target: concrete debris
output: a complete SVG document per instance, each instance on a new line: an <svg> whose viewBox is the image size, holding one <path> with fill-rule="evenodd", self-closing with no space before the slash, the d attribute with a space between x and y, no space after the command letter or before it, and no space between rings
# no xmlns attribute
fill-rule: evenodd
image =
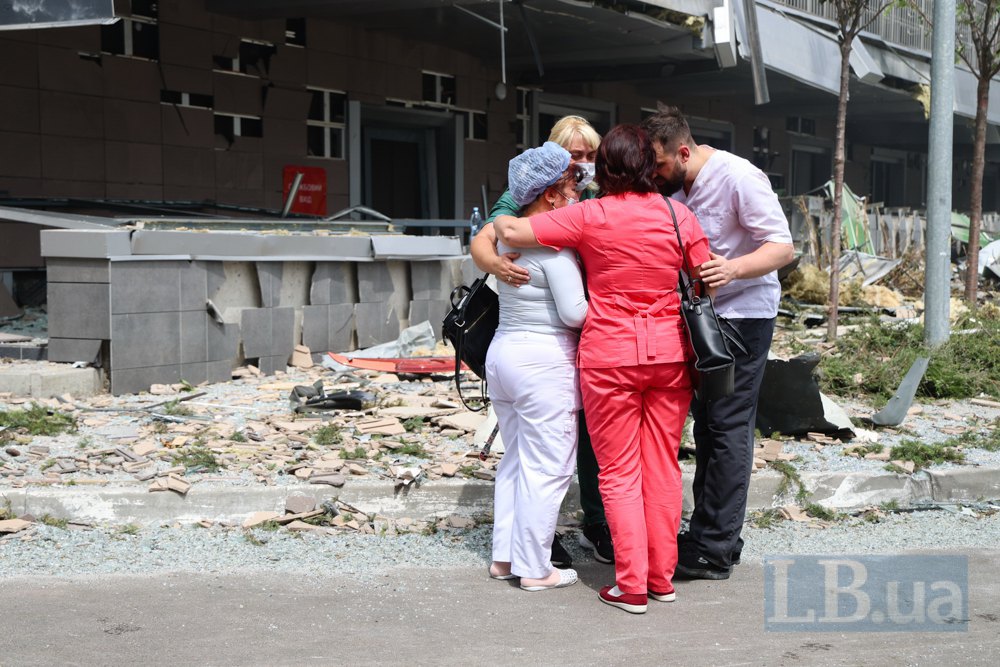
<svg viewBox="0 0 1000 667"><path fill-rule="evenodd" d="M263 511L259 512L255 512L248 517L242 524L242 528L252 528L267 522L274 520L281 516L278 512Z"/></svg>
<svg viewBox="0 0 1000 667"><path fill-rule="evenodd" d="M290 360L290 365L302 369L309 369L313 367L314 363L312 359L310 348L303 345L297 345L295 347Z"/></svg>
<svg viewBox="0 0 1000 667"><path fill-rule="evenodd" d="M299 495L293 495L286 498L285 508L285 512L289 514L299 514L313 511L316 507L316 503L315 499L309 496Z"/></svg>
<svg viewBox="0 0 1000 667"><path fill-rule="evenodd" d="M785 519L797 522L807 522L812 521L812 518L800 507L793 505L787 505L780 508L780 512Z"/></svg>
<svg viewBox="0 0 1000 667"><path fill-rule="evenodd" d="M362 421L355 424L355 429L362 434L399 435L406 433L406 429L398 419L393 417L384 417L371 420Z"/></svg>
<svg viewBox="0 0 1000 667"><path fill-rule="evenodd" d="M33 525L32 522L21 519L9 519L0 521L0 533L17 533Z"/></svg>

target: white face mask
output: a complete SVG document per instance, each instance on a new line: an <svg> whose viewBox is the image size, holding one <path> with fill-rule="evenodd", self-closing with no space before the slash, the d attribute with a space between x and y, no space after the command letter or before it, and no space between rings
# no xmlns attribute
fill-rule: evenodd
<svg viewBox="0 0 1000 667"><path fill-rule="evenodd" d="M584 178L580 180L576 187L576 191L581 191L587 187L594 179L596 171L595 168L595 163L591 162L577 162L575 165L578 169L584 173Z"/></svg>

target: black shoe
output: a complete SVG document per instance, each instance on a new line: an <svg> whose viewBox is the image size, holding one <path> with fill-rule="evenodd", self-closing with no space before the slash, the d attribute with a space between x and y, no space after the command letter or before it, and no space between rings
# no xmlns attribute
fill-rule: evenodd
<svg viewBox="0 0 1000 667"><path fill-rule="evenodd" d="M689 531L685 531L678 534L677 538L678 552L694 550L696 545L691 540ZM731 566L739 565L741 562L741 551L734 551L731 556Z"/></svg>
<svg viewBox="0 0 1000 667"><path fill-rule="evenodd" d="M729 578L731 571L731 567L722 567L712 563L692 550L680 550L675 575L679 578L694 579L724 580Z"/></svg>
<svg viewBox="0 0 1000 667"><path fill-rule="evenodd" d="M572 566L572 558L561 544L558 533L554 537L551 549L550 561L554 567L562 569L568 568Z"/></svg>
<svg viewBox="0 0 1000 667"><path fill-rule="evenodd" d="M602 523L586 526L579 537L579 543L581 547L593 550L594 558L599 562L609 564L614 563L614 554L613 543L609 528L606 523Z"/></svg>

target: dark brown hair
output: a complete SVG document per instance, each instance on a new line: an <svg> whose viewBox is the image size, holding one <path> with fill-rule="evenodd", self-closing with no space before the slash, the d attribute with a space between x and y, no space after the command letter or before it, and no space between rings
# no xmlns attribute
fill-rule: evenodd
<svg viewBox="0 0 1000 667"><path fill-rule="evenodd" d="M653 179L655 167L655 154L647 133L637 125L623 124L614 127L606 134L599 146L595 163L596 178L604 194L613 195L629 192L647 193L658 192Z"/></svg>
<svg viewBox="0 0 1000 667"><path fill-rule="evenodd" d="M667 151L676 150L681 145L695 146L687 121L678 108L658 103L657 112L642 121L642 126L646 131L652 141L657 142Z"/></svg>

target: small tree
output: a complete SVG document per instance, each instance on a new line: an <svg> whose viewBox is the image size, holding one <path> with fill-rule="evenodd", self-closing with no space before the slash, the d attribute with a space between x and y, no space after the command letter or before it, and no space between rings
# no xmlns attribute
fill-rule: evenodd
<svg viewBox="0 0 1000 667"><path fill-rule="evenodd" d="M838 321L839 279L839 268L842 216L842 202L844 179L847 102L849 98L850 60L854 39L891 5L893 0L827 0L835 9L841 60L840 85L836 122L834 160L834 195L833 228L831 232L830 299L827 336L830 341L835 340Z"/></svg>
<svg viewBox="0 0 1000 667"><path fill-rule="evenodd" d="M956 24L960 33L955 46L960 57L978 79L975 117L970 202L970 222L965 289L965 298L971 308L975 309L977 301L979 255L987 121L990 85L992 78L1000 72L1000 0L959 0L957 4ZM966 29L969 33L972 51L960 36Z"/></svg>
<svg viewBox="0 0 1000 667"><path fill-rule="evenodd" d="M977 79L977 91L970 198L970 223L964 296L971 308L975 309L977 301L978 281L978 264L982 215L983 180L985 165L986 134L990 84L993 77L1000 73L1000 0L956 0L956 53ZM933 29L932 17L926 14L923 4L917 0L908 0L908 4L917 12L928 26Z"/></svg>

